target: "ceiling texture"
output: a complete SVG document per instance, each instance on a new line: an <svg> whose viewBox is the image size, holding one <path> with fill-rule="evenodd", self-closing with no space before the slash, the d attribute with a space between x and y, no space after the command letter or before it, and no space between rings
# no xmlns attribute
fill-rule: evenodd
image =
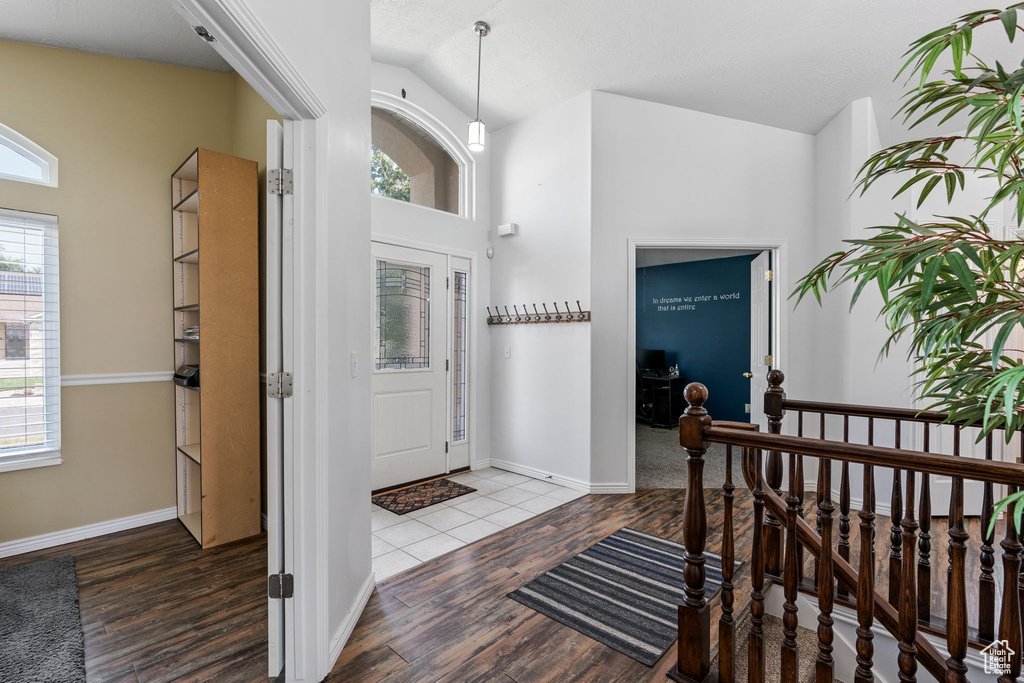
<svg viewBox="0 0 1024 683"><path fill-rule="evenodd" d="M884 145L908 137L891 117L899 105L903 82L892 82L908 43L977 7L965 0L778 0L774 2L735 2L660 0L371 0L373 60L408 68L462 110L472 114L475 104L477 38L471 27L476 20L488 21L492 33L483 39L481 118L494 130L587 90L598 90L811 134L816 133L851 100L872 96ZM1020 64L1024 43L1011 50L1000 26L975 33L975 52L989 44L998 46L1010 65Z"/></svg>
<svg viewBox="0 0 1024 683"><path fill-rule="evenodd" d="M8 40L223 72L232 72L231 68L210 45L200 38L166 0L0 0L0 39Z"/></svg>
<svg viewBox="0 0 1024 683"><path fill-rule="evenodd" d="M604 91L811 134L817 132L851 100L872 96L884 144L909 137L891 117L898 107L903 85L892 82L907 44L975 7L967 0L788 0L725 3L709 0L370 0L372 57L375 61L406 67L469 115L475 107L477 37L471 28L476 20L486 20L493 30L483 41L481 116L492 131L590 89ZM167 0L0 0L0 38L224 72L232 70L178 15ZM975 50L987 53L991 44L1007 65L1016 66L1024 55L1024 43L1010 47L998 25L975 34Z"/></svg>

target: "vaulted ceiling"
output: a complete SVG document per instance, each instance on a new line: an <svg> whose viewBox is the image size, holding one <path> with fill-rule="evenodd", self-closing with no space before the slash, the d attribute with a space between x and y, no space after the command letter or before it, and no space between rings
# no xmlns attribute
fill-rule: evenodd
<svg viewBox="0 0 1024 683"><path fill-rule="evenodd" d="M477 40L471 26L478 18L489 22L493 31L483 41L482 116L493 130L587 90L596 89L807 133L815 133L849 102L868 95L874 99L884 143L904 136L898 122L888 121L898 106L903 87L892 81L907 43L975 7L965 0L785 0L723 3L713 0L372 0L372 55L375 60L408 68L468 114L474 109ZM3 0L0 38L220 71L231 69L164 0ZM976 52L991 42L1004 62L1016 66L1024 56L996 27L976 34Z"/></svg>
<svg viewBox="0 0 1024 683"><path fill-rule="evenodd" d="M483 39L481 117L495 129L586 90L595 89L807 133L816 133L850 101L866 96L873 97L884 143L901 136L899 123L887 121L898 107L903 83L892 83L908 43L976 7L964 0L786 0L724 3L713 0L486 0L475 2L443 0L372 0L372 58L408 68L468 114L474 110L477 39L472 27L476 20L488 21L492 33ZM975 35L979 48L990 38L1002 48L1007 39L998 25ZM1001 49L1015 67L1024 55L1020 49Z"/></svg>

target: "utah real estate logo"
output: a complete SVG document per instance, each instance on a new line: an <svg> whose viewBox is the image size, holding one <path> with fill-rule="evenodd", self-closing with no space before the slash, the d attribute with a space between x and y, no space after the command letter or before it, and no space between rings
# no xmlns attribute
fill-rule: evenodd
<svg viewBox="0 0 1024 683"><path fill-rule="evenodd" d="M980 651L983 660L984 674L999 675L1009 674L1011 669L1010 662L1015 653L1009 646L1009 642L1005 640L998 640L993 642L988 646Z"/></svg>

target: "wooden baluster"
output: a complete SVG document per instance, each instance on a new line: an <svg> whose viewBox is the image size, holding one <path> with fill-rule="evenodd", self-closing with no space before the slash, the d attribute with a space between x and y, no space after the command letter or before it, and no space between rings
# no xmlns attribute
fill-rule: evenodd
<svg viewBox="0 0 1024 683"><path fill-rule="evenodd" d="M801 576L798 553L799 544L797 540L796 521L799 514L799 499L797 493L797 457L795 453L789 453L789 491L786 498L787 510L785 543L784 592L783 638L781 656L781 670L780 681L796 681L799 664L797 646L798 608L796 603L799 581Z"/></svg>
<svg viewBox="0 0 1024 683"><path fill-rule="evenodd" d="M826 481L824 478L824 467L825 463L819 460L816 497L816 531L820 537L822 533L822 517L823 513L821 507L823 496L823 489L826 485ZM825 413L819 413L819 440L825 441ZM813 581L817 588L820 570L820 563L816 556L813 560ZM827 481L831 482L831 472Z"/></svg>
<svg viewBox="0 0 1024 683"><path fill-rule="evenodd" d="M984 482L981 518L982 543L980 549L980 564L978 618L978 635L981 640L992 641L995 634L995 588L994 573L995 555L993 547L994 531L989 532L988 527L993 514L993 486L991 482ZM990 432L985 438L985 460L993 460L993 436Z"/></svg>
<svg viewBox="0 0 1024 683"><path fill-rule="evenodd" d="M843 560L850 562L851 548L849 540L851 528L851 520L850 515L851 507L849 473L849 463L845 461L842 463L840 492L840 507L838 552ZM843 443L849 443L849 415L843 415ZM838 594L842 597L848 597L848 591L841 583L838 587Z"/></svg>
<svg viewBox="0 0 1024 683"><path fill-rule="evenodd" d="M679 421L680 444L687 453L687 486L685 491L683 521L683 537L685 549L684 590L684 603L678 607L678 652L677 663L667 675L675 681L699 682L717 680L717 673L711 668L710 645L710 612L705 596L705 546L707 535L707 515L703 484L704 455L706 451L703 438L704 429L711 424L711 418L703 407L708 395L706 387L699 383L691 383L684 388L684 397L688 405Z"/></svg>
<svg viewBox="0 0 1024 683"><path fill-rule="evenodd" d="M931 508L930 479L928 473L922 473L919 515L919 521L920 531L918 543L918 612L919 620L926 622L930 621L931 595L931 568L930 564L931 542L930 532L931 526ZM930 433L928 424L923 422L923 452L930 452Z"/></svg>
<svg viewBox="0 0 1024 683"><path fill-rule="evenodd" d="M784 375L780 370L774 369L768 372L767 378L769 385L764 397L765 412L768 424L768 432L772 434L780 434L784 412L782 406L785 396L782 386ZM782 522L769 511L766 515L765 550L766 571L772 576L781 577L783 560L783 545ZM783 470L782 453L774 450L768 452L765 470L765 483L776 493L782 496Z"/></svg>
<svg viewBox="0 0 1024 683"><path fill-rule="evenodd" d="M805 512L805 494L804 471L804 463L802 454L797 454L795 471L796 475L796 484L795 491L798 501L798 516L803 519ZM805 558L803 545L798 542L796 544L796 553L798 572L798 582L802 582L805 574Z"/></svg>
<svg viewBox="0 0 1024 683"><path fill-rule="evenodd" d="M872 629L874 604L874 536L875 502L873 468L871 465L863 465L863 497L861 509L859 513L860 525L860 557L858 575L857 602L858 622L856 648L857 654L856 658L857 666L854 679L855 683L873 683L873 633ZM869 443L872 435L871 427L872 423L869 418Z"/></svg>
<svg viewBox="0 0 1024 683"><path fill-rule="evenodd" d="M901 570L902 558L902 532L900 522L903 513L902 488L902 475L901 470L893 468L893 475L891 501L891 514L889 570L889 603L894 606L899 604ZM899 449L901 445L901 425L900 420L895 420L895 448ZM913 476L908 471L908 477Z"/></svg>
<svg viewBox="0 0 1024 683"><path fill-rule="evenodd" d="M917 541L916 533L918 526L914 517L915 475L913 471L908 470L906 481L906 504L902 522L903 555L907 560L900 565L902 570L900 599L898 603L900 636L898 661L900 681L904 683L917 683L917 648L915 644L917 633L918 611L917 607L916 568L912 560Z"/></svg>
<svg viewBox="0 0 1024 683"><path fill-rule="evenodd" d="M1009 670L1004 672L998 679L998 683L1007 683L1016 682L1021 673L1021 653L1022 647L1020 591L1011 589L1020 581L1022 547L1018 530L1014 521L1014 512L1009 508L1006 517L1006 530L1004 538L1000 545L1003 550L1003 568L1004 586L1012 587L1004 590L999 625L999 640L1006 640L1009 648L1015 652L1009 659ZM1011 486L1007 493L1011 494L1017 492L1017 487Z"/></svg>
<svg viewBox="0 0 1024 683"><path fill-rule="evenodd" d="M733 615L734 595L733 577L734 572L733 492L735 488L732 479L732 445L726 445L726 476L723 488L724 509L723 518L722 560L721 611L719 626L719 669L720 681L731 683L735 682L735 624Z"/></svg>
<svg viewBox="0 0 1024 683"><path fill-rule="evenodd" d="M967 668L964 662L967 650L968 631L965 560L968 536L965 530L963 515L963 477L953 477L949 514L949 563L947 597L947 649L949 653L946 681L950 683L961 683L967 681Z"/></svg>
<svg viewBox="0 0 1024 683"><path fill-rule="evenodd" d="M834 639L832 614L834 599L834 571L831 551L832 545L832 518L834 507L831 498L831 461L822 459L819 463L819 516L822 554L817 569L817 583L819 614L818 619L818 652L815 664L815 683L831 683L834 677L833 644Z"/></svg>
<svg viewBox="0 0 1024 683"><path fill-rule="evenodd" d="M748 638L748 680L757 683L765 683L764 633L763 629L765 568L765 541L768 529L765 525L764 512L765 483L763 474L762 451L751 451L751 456L756 458L756 467L753 512L753 530L751 572L751 628Z"/></svg>

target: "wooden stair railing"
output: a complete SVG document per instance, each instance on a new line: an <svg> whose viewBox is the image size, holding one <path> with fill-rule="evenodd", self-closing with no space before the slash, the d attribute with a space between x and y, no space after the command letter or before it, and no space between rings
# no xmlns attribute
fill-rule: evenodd
<svg viewBox="0 0 1024 683"><path fill-rule="evenodd" d="M803 437L805 416L818 414L819 438L826 438L826 416L842 417L842 441L850 444L850 420L859 418L867 421L867 445L874 445L876 431L880 429L896 448L900 448L905 429L920 429L921 449L930 453L933 433L945 427L952 439L952 456L961 457L962 442L969 427L980 427L980 423L951 423L947 413L899 408L796 400L787 398L782 388L784 377L780 371L774 370L768 374L769 388L765 395L765 413L772 433L782 433L786 411L797 412L796 433ZM933 634L944 634L948 628L945 614L932 614L932 586L940 579L932 574L941 566L932 560L932 525L932 478L927 471L919 474L920 491L916 521L918 528L916 554L908 554L903 546L901 526L903 507L902 471L894 467L889 533L888 590L890 603L896 604L908 565L916 564L917 604L919 627ZM988 522L992 516L994 500L994 482L986 481L982 483L980 555L978 575L967 578L978 582L977 601L973 604L976 627L968 628L969 646L979 649L989 645L996 637L996 596L994 535L988 531ZM849 500L850 476L848 464L844 462L840 477L840 515L839 546L845 557L849 558ZM984 440L984 459L992 461L995 434L988 434ZM836 598L840 604L851 605L852 601L841 587ZM891 423L891 434L884 429L885 423ZM1024 437L1019 443L1024 456Z"/></svg>
<svg viewBox="0 0 1024 683"><path fill-rule="evenodd" d="M748 681L765 681L765 657L762 626L764 573L769 566L774 531L768 520L769 514L783 525L782 581L785 595L781 681L796 681L798 656L795 634L797 615L796 593L802 572L798 564L799 552L805 549L817 568L818 636L815 675L817 683L834 680L832 617L836 583L857 600L857 668L854 681L873 681L874 666L898 667L900 681L915 681L919 664L940 681L966 681L967 613L965 558L967 536L963 520L963 483L965 479L1012 487L1024 486L1024 467L1015 464L900 449L758 432L753 425L712 422L704 407L708 390L701 384L688 384L684 393L688 406L680 420L680 442L687 454L688 483L684 508L686 601L679 607L679 657L668 676L677 681L733 681L736 638L748 637ZM723 572L723 603L718 672L711 667L709 610L704 595L704 549L707 538L707 515L704 501L703 460L708 442L727 445L726 515L732 515L731 448L740 447L743 453L743 475L754 496L754 525L751 564L751 628L749 634L736 634L732 611L732 576ZM946 660L918 628L918 580L920 565L913 562L915 550L920 551L915 508L917 473L953 479L953 499L950 511L950 568L948 584L947 648L950 656ZM797 456L842 463L845 472L851 463L864 466L864 493L860 516L861 546L858 570L849 563L850 548L832 544L833 508L830 492L818 497L820 533L803 519L796 477L800 470ZM900 506L900 582L896 606L874 589L874 469L876 465L906 472L905 504ZM1009 672L1000 679L1001 683L1018 680L1021 663L1021 592L1011 589L1003 592L998 636L1009 641L1014 652ZM1002 544L1004 582L1016 589L1020 569L1022 546L1012 524L1008 524ZM875 663L871 629L875 619L899 641L897 662ZM789 454L789 480L785 498L774 490L768 475L772 453ZM732 565L735 544L732 533L723 534L723 567ZM823 491L832 491L827 473L821 479ZM991 542L991 534L981 540Z"/></svg>

